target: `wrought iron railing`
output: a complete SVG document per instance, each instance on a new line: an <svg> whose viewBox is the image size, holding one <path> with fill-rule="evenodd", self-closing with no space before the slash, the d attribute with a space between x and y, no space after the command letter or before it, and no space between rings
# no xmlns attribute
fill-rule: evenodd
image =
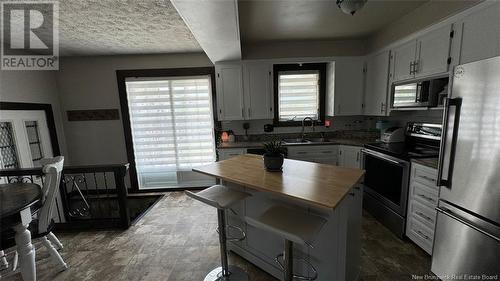
<svg viewBox="0 0 500 281"><path fill-rule="evenodd" d="M62 173L60 188L60 196L57 197L56 204L57 213L55 219L59 227L80 228L97 228L120 227L126 228L130 226L130 217L127 198L128 193L125 181L129 164L116 164L111 165L71 166L65 166ZM29 182L43 185L42 168L29 168L27 169L12 169L0 170L0 182L6 183L21 182Z"/></svg>

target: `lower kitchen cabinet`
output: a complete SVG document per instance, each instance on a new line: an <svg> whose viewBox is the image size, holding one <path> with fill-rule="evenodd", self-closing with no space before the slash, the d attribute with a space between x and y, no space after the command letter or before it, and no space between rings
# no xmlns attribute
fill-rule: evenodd
<svg viewBox="0 0 500 281"><path fill-rule="evenodd" d="M246 153L247 149L245 148L226 148L222 149L218 149L217 151L218 155L218 159L219 161L228 159L235 156L241 155Z"/></svg>
<svg viewBox="0 0 500 281"><path fill-rule="evenodd" d="M433 253L432 252L436 214L435 208L438 202L438 186L436 185L437 181L437 170L414 162L411 162L411 171L409 193L407 216L406 235L409 238L429 254Z"/></svg>
<svg viewBox="0 0 500 281"><path fill-rule="evenodd" d="M361 166L361 151L362 147L357 146L353 146L341 145L339 147L338 154L339 152L338 159L338 166L350 168L360 168Z"/></svg>
<svg viewBox="0 0 500 281"><path fill-rule="evenodd" d="M288 158L290 159L306 161L325 164L338 165L338 156L337 158L338 151L338 145L302 145L300 146L291 146L287 147L288 153Z"/></svg>

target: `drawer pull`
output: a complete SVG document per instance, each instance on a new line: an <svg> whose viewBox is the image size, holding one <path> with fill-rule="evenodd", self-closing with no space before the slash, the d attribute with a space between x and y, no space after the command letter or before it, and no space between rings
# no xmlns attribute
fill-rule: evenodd
<svg viewBox="0 0 500 281"><path fill-rule="evenodd" d="M420 175L418 176L424 179L427 180L434 182L436 182L436 179L423 175Z"/></svg>
<svg viewBox="0 0 500 281"><path fill-rule="evenodd" d="M430 202L435 202L435 201L434 199L422 194L419 194L417 195L424 199Z"/></svg>
<svg viewBox="0 0 500 281"><path fill-rule="evenodd" d="M432 219L421 212L417 211L416 214L425 219L429 221L432 221Z"/></svg>
<svg viewBox="0 0 500 281"><path fill-rule="evenodd" d="M431 239L430 238L430 237L426 235L422 232L420 230L416 230L417 235L418 234L423 238L427 240Z"/></svg>

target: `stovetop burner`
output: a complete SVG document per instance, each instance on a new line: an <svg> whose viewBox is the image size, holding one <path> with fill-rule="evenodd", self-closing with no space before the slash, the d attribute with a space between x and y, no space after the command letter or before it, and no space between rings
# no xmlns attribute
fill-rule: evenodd
<svg viewBox="0 0 500 281"><path fill-rule="evenodd" d="M408 143L403 142L397 143L386 143L379 142L375 143L370 143L365 145L366 148L370 149L393 156L399 158L407 160L410 158L426 158L437 157L439 154L439 148L435 147L420 145L412 145Z"/></svg>

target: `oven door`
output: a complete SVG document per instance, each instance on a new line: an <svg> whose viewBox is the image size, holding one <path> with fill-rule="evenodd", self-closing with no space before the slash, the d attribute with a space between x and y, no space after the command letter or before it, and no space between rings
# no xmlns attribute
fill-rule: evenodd
<svg viewBox="0 0 500 281"><path fill-rule="evenodd" d="M365 191L380 201L402 217L406 217L409 175L409 162L381 153L367 149L363 149L362 165L364 170L366 171L364 179Z"/></svg>

